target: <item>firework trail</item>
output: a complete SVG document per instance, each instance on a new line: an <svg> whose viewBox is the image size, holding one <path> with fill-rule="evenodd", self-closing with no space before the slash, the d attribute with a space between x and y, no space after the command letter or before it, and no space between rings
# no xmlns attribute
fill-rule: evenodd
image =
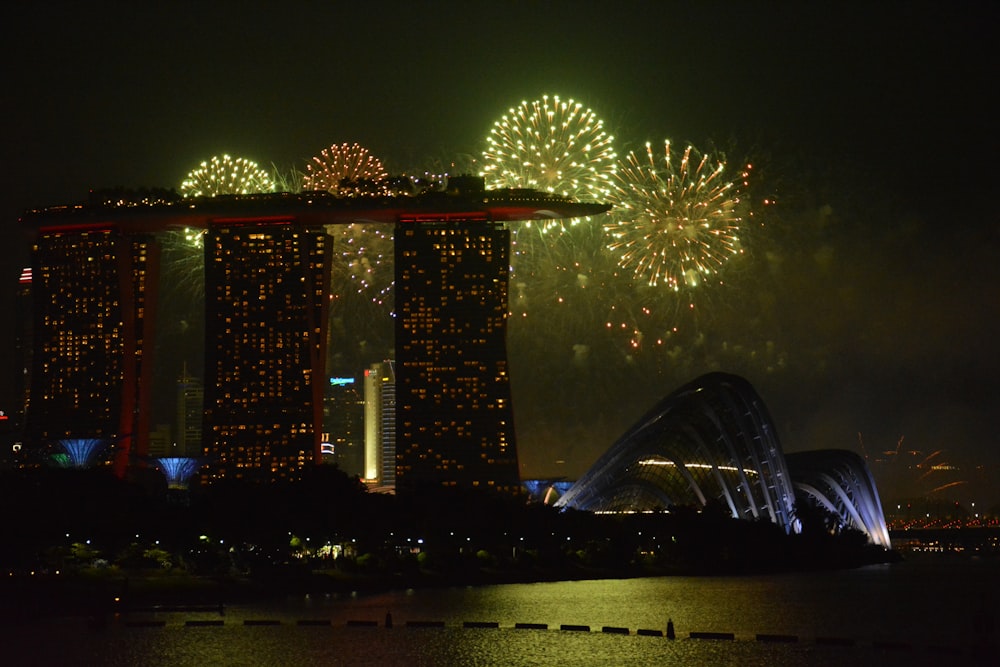
<svg viewBox="0 0 1000 667"><path fill-rule="evenodd" d="M167 296L180 296L186 304L199 303L204 299L204 240L205 230L184 228L167 230L158 237L163 249L163 263L166 281L171 287Z"/></svg>

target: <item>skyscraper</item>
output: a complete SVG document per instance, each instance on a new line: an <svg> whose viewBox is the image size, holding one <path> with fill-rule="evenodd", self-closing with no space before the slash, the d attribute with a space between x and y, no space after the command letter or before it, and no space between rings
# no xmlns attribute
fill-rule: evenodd
<svg viewBox="0 0 1000 667"><path fill-rule="evenodd" d="M365 479L374 480L377 487L391 489L395 487L396 475L396 403L394 362L390 360L373 363L365 372Z"/></svg>
<svg viewBox="0 0 1000 667"><path fill-rule="evenodd" d="M324 416L323 421L326 438L324 440L332 450L332 456L327 456L345 473L352 476L364 477L364 401L362 393L356 388L355 377L332 377L327 381L323 410Z"/></svg>
<svg viewBox="0 0 1000 667"><path fill-rule="evenodd" d="M203 419L204 389L200 380L189 375L185 364L182 374L177 383L176 424L176 451L172 454L180 456L200 456Z"/></svg>
<svg viewBox="0 0 1000 667"><path fill-rule="evenodd" d="M520 488L506 349L506 322L508 314L509 231L504 224L490 221L487 215L464 214L460 216L423 217L418 221L401 220L395 232L396 346L396 423L397 487L400 491L426 484L487 488L514 493Z"/></svg>
<svg viewBox="0 0 1000 667"><path fill-rule="evenodd" d="M21 273L16 293L14 315L16 328L15 343L15 372L14 385L16 402L9 416L8 428L16 430L19 434L23 432L27 407L30 399L30 383L32 364L33 346L32 289L31 291L32 271L30 267L25 267Z"/></svg>
<svg viewBox="0 0 1000 667"><path fill-rule="evenodd" d="M374 471L386 482L396 473L407 482L517 489L518 476L505 346L508 234L504 222L586 216L607 210L607 205L574 203L558 196L526 190L484 190L481 178L452 179L447 189L406 197L335 197L322 193L278 193L179 200L161 193L92 198L88 204L50 207L26 212L21 221L34 238L30 293L32 325L25 330L31 349L30 387L26 387L25 448L43 456L60 451L112 453L120 476L130 462L146 466L150 428L155 315L157 310L159 247L154 235L181 228L205 230L205 389L200 451L191 451L190 431L196 420L185 397L183 438L187 455L205 459L202 481L231 477L271 480L297 477L304 467L320 461L329 301L331 238L323 229L359 221L397 225L396 378L381 385L379 464L373 456Z"/></svg>
<svg viewBox="0 0 1000 667"><path fill-rule="evenodd" d="M286 218L270 222L227 223L210 226L205 241L206 265L206 380L202 448L208 463L202 473L206 480L229 477L271 481L281 478L297 478L305 467L319 462L325 373L325 349L330 237L321 230L310 230Z"/></svg>
<svg viewBox="0 0 1000 667"><path fill-rule="evenodd" d="M57 441L67 439L96 439L112 446L118 474L123 474L131 453L146 454L151 385L150 372L158 246L146 235L125 235L112 226L76 230L46 230L39 234L34 251L31 287L34 307L33 348L30 398L26 432L31 447L42 453L50 450Z"/></svg>

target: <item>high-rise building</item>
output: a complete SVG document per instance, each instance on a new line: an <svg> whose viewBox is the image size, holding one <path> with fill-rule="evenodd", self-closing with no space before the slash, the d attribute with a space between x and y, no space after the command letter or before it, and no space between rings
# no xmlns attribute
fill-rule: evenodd
<svg viewBox="0 0 1000 667"><path fill-rule="evenodd" d="M176 450L171 452L171 456L200 456L203 421L204 389L200 380L189 375L185 364L182 374L177 383L177 388L175 440Z"/></svg>
<svg viewBox="0 0 1000 667"><path fill-rule="evenodd" d="M329 304L331 237L323 230L360 221L396 226L396 364L380 387L375 455L368 456L363 475L389 484L394 474L402 482L517 489L518 475L505 346L508 234L504 222L593 215L608 209L605 205L573 203L562 197L528 190L485 190L481 178L452 179L447 189L409 197L334 197L324 193L275 193L180 200L166 191L92 197L88 204L28 210L20 220L35 239L30 281L22 292L31 298L31 325L25 328L23 357L31 359L25 395L25 460L73 450L89 463L94 455L113 457L120 476L128 464L148 465L155 316L157 310L159 247L154 235L182 228L205 231L205 331L204 407L200 443L196 446L198 388L179 389L177 436L187 456L205 460L201 481L230 477L270 480L297 477L305 466L320 462Z"/></svg>
<svg viewBox="0 0 1000 667"><path fill-rule="evenodd" d="M324 457L324 461L329 459L348 475L364 477L364 400L357 388L354 377L333 377L328 379L323 409L324 443L328 445L332 453Z"/></svg>
<svg viewBox="0 0 1000 667"><path fill-rule="evenodd" d="M311 230L286 218L270 222L224 223L210 226L205 239L206 378L202 449L207 460L202 476L206 480L230 477L268 481L298 478L305 467L320 462L328 302L327 291L331 238L321 230Z"/></svg>
<svg viewBox="0 0 1000 667"><path fill-rule="evenodd" d="M372 481L379 488L388 490L395 488L396 476L396 403L394 362L390 360L373 363L365 372L365 478Z"/></svg>
<svg viewBox="0 0 1000 667"><path fill-rule="evenodd" d="M15 369L14 386L16 403L13 407L12 414L8 415L10 420L9 428L21 434L23 432L27 407L30 401L30 384L33 348L33 310L31 302L32 294L31 286L32 274L30 267L25 267L21 273L16 293L14 315L16 329L15 338Z"/></svg>
<svg viewBox="0 0 1000 667"><path fill-rule="evenodd" d="M509 231L504 224L470 214L461 216L443 216L440 222L425 216L418 222L400 221L395 230L396 437L397 487L400 491L427 484L487 488L516 494L520 487L506 347L506 325L508 313Z"/></svg>
<svg viewBox="0 0 1000 667"><path fill-rule="evenodd" d="M175 443L171 438L171 429L169 424L157 424L151 430L148 437L148 456L155 458L173 456L177 455Z"/></svg>
<svg viewBox="0 0 1000 667"><path fill-rule="evenodd" d="M131 454L146 455L151 387L151 358L158 246L146 235L126 235L111 226L78 230L48 230L40 233L34 248L31 285L34 315L31 384L26 433L31 447L40 453L51 451L60 439L98 439L111 446L104 449L115 457L117 472L123 474Z"/></svg>

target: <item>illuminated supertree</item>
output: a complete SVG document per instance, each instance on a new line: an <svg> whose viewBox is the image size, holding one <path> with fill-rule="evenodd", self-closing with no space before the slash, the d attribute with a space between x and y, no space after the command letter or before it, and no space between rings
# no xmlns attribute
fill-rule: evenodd
<svg viewBox="0 0 1000 667"><path fill-rule="evenodd" d="M256 162L243 158L233 158L228 155L214 156L207 162L202 162L198 168L190 172L180 186L180 191L183 197L212 197L220 195L235 195L274 192L274 184L269 174L258 166Z"/></svg>
<svg viewBox="0 0 1000 667"><path fill-rule="evenodd" d="M158 467L167 479L168 488L175 489L183 489L187 488L188 480L195 474L202 463L200 459L193 457L163 457L154 459Z"/></svg>
<svg viewBox="0 0 1000 667"><path fill-rule="evenodd" d="M604 228L610 237L608 248L619 255L619 265L650 286L664 286L675 291L697 287L715 274L728 259L741 252L738 235L742 219L740 189L737 182L726 178L726 161L700 155L691 145L675 160L668 140L661 158L657 158L651 146L647 143L645 160L631 152L620 165L610 199L615 208ZM740 177L744 185L748 172L743 170Z"/></svg>
<svg viewBox="0 0 1000 667"><path fill-rule="evenodd" d="M356 143L352 144L332 145L310 160L302 184L303 190L314 190L327 191L337 195L348 196L352 193L346 185L364 182L372 183L384 180L388 175L381 161L375 157L365 148Z"/></svg>
<svg viewBox="0 0 1000 667"><path fill-rule="evenodd" d="M75 468L84 468L88 466L98 451L104 446L105 442L99 439L64 439L59 441L59 443L68 458L68 465Z"/></svg>

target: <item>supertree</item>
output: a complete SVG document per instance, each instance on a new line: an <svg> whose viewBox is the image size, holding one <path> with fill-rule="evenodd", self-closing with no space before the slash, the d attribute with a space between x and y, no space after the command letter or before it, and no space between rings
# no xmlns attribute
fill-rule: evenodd
<svg viewBox="0 0 1000 667"><path fill-rule="evenodd" d="M211 197L223 195L265 193L274 191L274 185L270 175L253 161L245 158L233 158L229 155L214 156L208 161L202 162L199 167L190 172L181 184L180 191L183 197Z"/></svg>
<svg viewBox="0 0 1000 667"><path fill-rule="evenodd" d="M352 194L351 187L361 182L376 182L384 180L388 175L381 161L375 157L365 148L356 143L350 144L344 143L339 145L335 144L321 151L320 155L313 157L309 162L302 183L303 190L318 190L344 196Z"/></svg>
<svg viewBox="0 0 1000 667"><path fill-rule="evenodd" d="M658 158L647 142L645 160L632 151L620 165L609 199L614 206L613 214L604 227L610 238L607 248L618 254L620 267L631 270L634 277L653 287L661 285L673 290L697 287L718 272L726 261L741 251L738 235L742 218L739 182L726 178L726 161L701 154L689 145L676 160L671 151L670 141L665 141L662 157ZM749 173L745 170L739 175L743 184Z"/></svg>
<svg viewBox="0 0 1000 667"><path fill-rule="evenodd" d="M81 468L88 467L96 455L107 443L103 440L97 439L77 438L79 439L63 439L58 442L63 449L68 458L68 467Z"/></svg>
<svg viewBox="0 0 1000 667"><path fill-rule="evenodd" d="M186 489L190 478L195 474L204 461L195 457L160 457L153 460L166 479L169 488L174 489Z"/></svg>

